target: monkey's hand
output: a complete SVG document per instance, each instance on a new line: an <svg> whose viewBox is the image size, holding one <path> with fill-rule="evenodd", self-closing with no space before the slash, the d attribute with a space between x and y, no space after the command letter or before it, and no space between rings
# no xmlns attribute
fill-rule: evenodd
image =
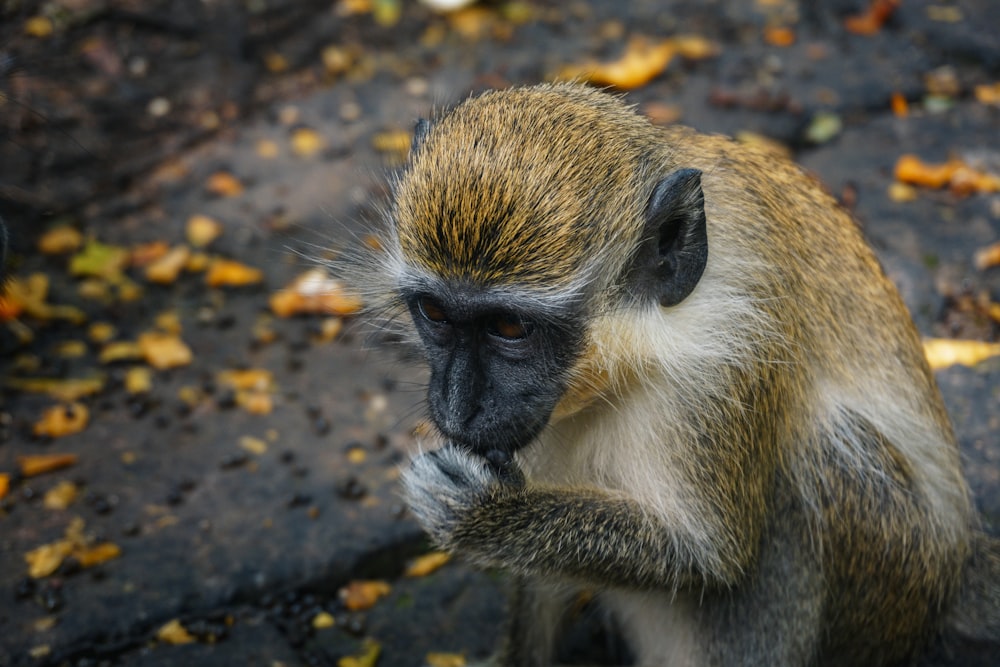
<svg viewBox="0 0 1000 667"><path fill-rule="evenodd" d="M564 576L570 579L644 588L701 585L713 580L730 586L744 569L743 553L711 539L698 543L693 535L659 521L630 498L599 489L525 485L518 470L508 474L507 462L488 456L484 458L452 445L417 457L402 478L405 499L416 518L440 547L458 553L479 567L498 567L529 576Z"/></svg>
<svg viewBox="0 0 1000 667"><path fill-rule="evenodd" d="M437 450L424 453L414 459L409 470L402 474L404 498L413 514L438 545L448 550L456 548L454 532L475 509L492 503L499 497L523 485L523 477L511 458L492 454L487 458L479 457L457 446L448 444Z"/></svg>

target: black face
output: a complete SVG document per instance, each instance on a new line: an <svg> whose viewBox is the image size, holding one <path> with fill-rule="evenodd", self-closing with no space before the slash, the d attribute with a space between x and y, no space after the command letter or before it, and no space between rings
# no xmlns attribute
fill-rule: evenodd
<svg viewBox="0 0 1000 667"><path fill-rule="evenodd" d="M530 443L546 424L565 387L566 374L580 350L580 325L569 318L554 318L518 308L509 299L467 289L453 291L448 294L414 293L407 298L412 317L426 348L431 374L428 398L431 419L446 438L483 455L498 451L510 454Z"/></svg>

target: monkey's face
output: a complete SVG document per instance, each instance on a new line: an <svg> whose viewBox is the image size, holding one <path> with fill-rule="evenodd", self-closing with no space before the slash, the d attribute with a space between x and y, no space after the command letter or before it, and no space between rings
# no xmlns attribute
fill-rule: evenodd
<svg viewBox="0 0 1000 667"><path fill-rule="evenodd" d="M522 306L510 295L464 285L450 285L445 289L416 290L404 296L424 346L431 371L428 399L431 420L446 438L484 456L495 451L511 454L530 443L547 423L552 411L564 392L567 373L581 349L581 323Z"/></svg>

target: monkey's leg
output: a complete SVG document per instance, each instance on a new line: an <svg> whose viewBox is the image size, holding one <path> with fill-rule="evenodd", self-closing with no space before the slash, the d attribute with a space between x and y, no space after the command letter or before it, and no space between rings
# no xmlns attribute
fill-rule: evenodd
<svg viewBox="0 0 1000 667"><path fill-rule="evenodd" d="M527 577L515 577L513 584L507 623L502 645L491 664L497 667L549 667L552 663L555 644L568 603L574 591L566 586L547 583Z"/></svg>

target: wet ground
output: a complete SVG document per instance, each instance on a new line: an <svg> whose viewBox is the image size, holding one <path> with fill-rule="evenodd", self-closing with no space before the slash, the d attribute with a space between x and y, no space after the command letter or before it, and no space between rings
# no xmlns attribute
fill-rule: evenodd
<svg viewBox="0 0 1000 667"><path fill-rule="evenodd" d="M501 578L449 563L427 576L403 576L404 569L429 548L398 502L395 483L421 410L421 371L401 348L352 316L274 316L270 296L310 267L362 238L385 198L385 175L398 165L414 120L479 89L548 80L574 64L617 59L636 35L658 40L689 33L717 46L711 58L679 58L628 98L655 120L782 144L854 212L927 336L997 341L1000 269L975 264L976 252L1000 239L1000 195L896 186L892 168L905 152L935 163L954 157L993 173L1000 172L1000 108L980 91L1000 80L1000 6L989 0L903 3L873 35L856 34L844 26L867 2L497 2L445 17L410 2L107 2L0 3L0 212L13 235L9 274L20 280L39 273L49 281L45 302L79 309L22 315L0 325L0 473L8 476L0 517L0 665L348 665L342 658L380 653L377 665L392 667L487 654L498 631L504 600ZM989 527L1000 517L1000 363L996 359L937 371L961 443L968 479ZM230 258L262 273L253 285L209 287L196 262L162 284L146 277L151 259L186 243L203 262ZM153 331L183 341L191 359L168 369L142 371L160 362L133 349L115 362L101 356L112 342L132 342ZM88 414L81 431L57 437L36 432L50 407L72 405L69 422ZM60 225L81 231L81 247L43 254L37 243ZM221 222L222 233L199 251L186 234L192 215ZM29 476L22 457L71 454L64 467ZM26 555L47 544L57 561L51 572L32 577ZM36 379L93 381L75 397L65 384L37 388ZM607 648L583 638L575 657L594 660ZM268 370L243 387L224 371ZM346 593L359 589L385 593L372 606ZM374 580L388 587L347 587ZM87 249L92 262L73 260Z"/></svg>

